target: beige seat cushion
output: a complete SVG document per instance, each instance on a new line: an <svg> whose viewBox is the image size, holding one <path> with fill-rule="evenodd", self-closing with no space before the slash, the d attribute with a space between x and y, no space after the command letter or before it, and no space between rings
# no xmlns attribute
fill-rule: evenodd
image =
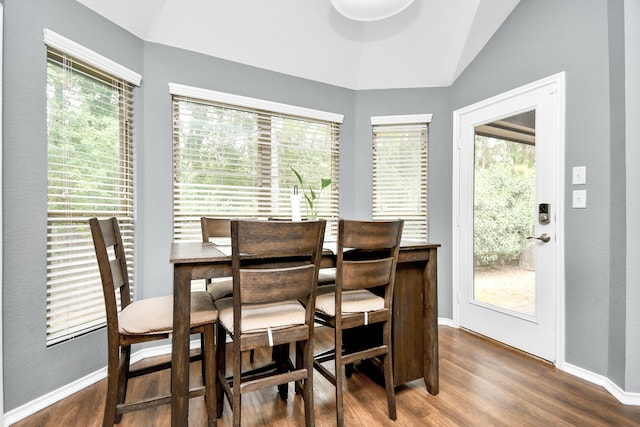
<svg viewBox="0 0 640 427"><path fill-rule="evenodd" d="M355 313L360 313L380 310L384 308L384 298L378 296L367 290L351 290L342 292L342 314ZM327 293L316 296L316 310L324 313L330 316L335 316L335 293Z"/></svg>
<svg viewBox="0 0 640 427"><path fill-rule="evenodd" d="M321 268L320 270L319 268L318 281L318 285L323 285L335 283L336 273L336 268Z"/></svg>
<svg viewBox="0 0 640 427"><path fill-rule="evenodd" d="M222 298L231 296L233 292L233 279L229 277L222 278L211 279L211 283L207 284L207 292L210 294L214 301L216 301Z"/></svg>
<svg viewBox="0 0 640 427"><path fill-rule="evenodd" d="M173 324L173 296L163 296L135 301L123 309L119 315L119 332L122 334L134 335L143 334L160 334L172 332ZM218 317L218 312L213 303L210 294L204 291L191 292L191 326L193 327L215 322Z"/></svg>
<svg viewBox="0 0 640 427"><path fill-rule="evenodd" d="M265 304L244 304L242 312L242 326L243 332L262 332L267 330L267 328L278 329L295 325L300 325L305 323L305 309L299 301L292 300L284 302ZM219 322L231 333L233 333L233 297L220 299L214 303L219 312Z"/></svg>

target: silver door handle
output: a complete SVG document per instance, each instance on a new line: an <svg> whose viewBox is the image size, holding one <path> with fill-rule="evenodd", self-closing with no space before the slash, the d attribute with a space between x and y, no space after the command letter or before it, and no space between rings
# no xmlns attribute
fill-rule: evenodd
<svg viewBox="0 0 640 427"><path fill-rule="evenodd" d="M534 239L539 240L545 243L550 241L551 240L551 236L549 234L545 233L544 233L537 237L531 236L527 237L527 239Z"/></svg>

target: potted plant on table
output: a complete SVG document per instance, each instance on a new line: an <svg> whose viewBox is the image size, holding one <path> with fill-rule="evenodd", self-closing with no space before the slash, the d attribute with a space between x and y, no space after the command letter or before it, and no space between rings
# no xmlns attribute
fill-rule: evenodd
<svg viewBox="0 0 640 427"><path fill-rule="evenodd" d="M331 179L321 178L320 188L317 192L306 183L298 171L292 167L290 168L296 176L304 196L308 220L316 220L318 217L319 200L323 190L331 184Z"/></svg>

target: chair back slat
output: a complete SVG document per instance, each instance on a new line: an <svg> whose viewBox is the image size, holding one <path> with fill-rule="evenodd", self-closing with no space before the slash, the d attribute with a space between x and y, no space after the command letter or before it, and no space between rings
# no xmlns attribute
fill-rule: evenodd
<svg viewBox="0 0 640 427"><path fill-rule="evenodd" d="M342 230L342 242L344 248L357 248L361 250L371 250L387 248L391 248L398 244L398 232L402 230L403 222L399 221L356 221L344 220Z"/></svg>
<svg viewBox="0 0 640 427"><path fill-rule="evenodd" d="M377 287L389 284L392 278L394 261L391 257L381 259L358 261L342 261L341 279L342 287L345 290L365 289Z"/></svg>
<svg viewBox="0 0 640 427"><path fill-rule="evenodd" d="M315 267L313 264L280 268L264 269L249 268L240 270L241 296L241 303L268 303L286 300L294 300L308 296L313 290Z"/></svg>
<svg viewBox="0 0 640 427"><path fill-rule="evenodd" d="M128 284L128 277L122 269L122 265L119 259L114 259L110 261L112 278L113 282L114 290L119 288L127 284Z"/></svg>
<svg viewBox="0 0 640 427"><path fill-rule="evenodd" d="M292 257L298 255L310 255L316 248L317 240L309 237L315 234L316 226L314 221L295 222L285 221L268 221L240 220L235 223L239 225L242 238L238 243L240 253L260 257L266 257L277 253L279 257Z"/></svg>
<svg viewBox="0 0 640 427"><path fill-rule="evenodd" d="M103 237L105 247L108 248L114 247L118 243L116 235L116 231L112 223L111 219L107 219L99 221L100 227L102 234L102 239Z"/></svg>
<svg viewBox="0 0 640 427"><path fill-rule="evenodd" d="M230 219L225 218L221 218L201 217L201 229L203 242L209 242L210 238L226 237L230 237L231 235Z"/></svg>

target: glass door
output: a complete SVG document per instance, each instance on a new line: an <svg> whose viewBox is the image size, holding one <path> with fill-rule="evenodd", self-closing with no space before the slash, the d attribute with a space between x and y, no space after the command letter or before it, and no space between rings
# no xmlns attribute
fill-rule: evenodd
<svg viewBox="0 0 640 427"><path fill-rule="evenodd" d="M533 235L535 228L536 174L535 155L535 110L476 127L474 141L474 197L473 258L474 262L473 295L474 301L535 318L536 291L535 286L535 244L529 237Z"/></svg>

